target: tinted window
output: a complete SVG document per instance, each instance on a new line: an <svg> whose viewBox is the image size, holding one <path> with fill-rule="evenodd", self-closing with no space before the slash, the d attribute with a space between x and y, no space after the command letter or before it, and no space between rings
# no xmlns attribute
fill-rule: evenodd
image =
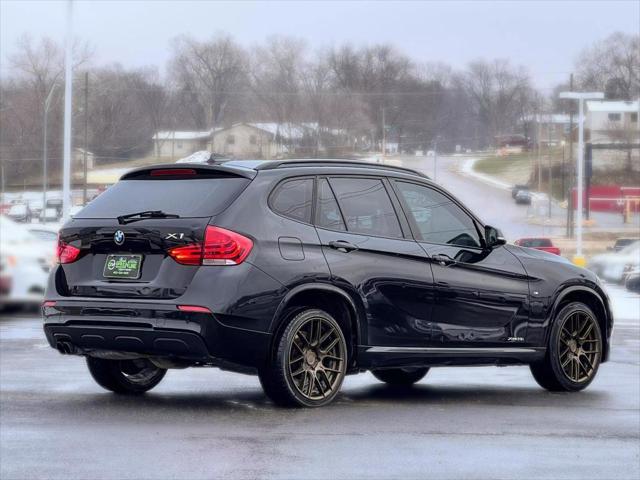
<svg viewBox="0 0 640 480"><path fill-rule="evenodd" d="M335 178L330 180L331 185L336 195L346 222L348 231L371 235L389 237L402 237L400 226L391 202L381 180L375 179L349 178Z"/></svg>
<svg viewBox="0 0 640 480"><path fill-rule="evenodd" d="M480 240L473 221L469 216L446 196L430 188L410 183L397 182L399 189L419 230L422 240L430 243L480 247Z"/></svg>
<svg viewBox="0 0 640 480"><path fill-rule="evenodd" d="M205 217L214 215L220 212L230 204L251 180L239 178L217 178L178 180L123 180L110 187L87 205L73 218L115 218L116 216L148 210L161 210L167 213L176 214L182 217Z"/></svg>
<svg viewBox="0 0 640 480"><path fill-rule="evenodd" d="M335 230L346 230L337 202L327 180L325 179L321 179L318 186L317 220L317 225L323 227Z"/></svg>
<svg viewBox="0 0 640 480"><path fill-rule="evenodd" d="M279 185L274 192L271 200L273 209L283 215L298 220L306 222L310 222L311 218L312 199L313 191L313 179L296 179L284 182Z"/></svg>

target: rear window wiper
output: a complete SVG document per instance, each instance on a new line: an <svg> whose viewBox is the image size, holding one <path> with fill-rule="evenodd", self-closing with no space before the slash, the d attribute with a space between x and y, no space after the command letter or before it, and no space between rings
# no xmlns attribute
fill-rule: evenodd
<svg viewBox="0 0 640 480"><path fill-rule="evenodd" d="M150 218L180 218L179 215L167 213L160 210L147 210L149 211L144 211L132 213L116 217L120 224L125 224L134 222L140 220Z"/></svg>

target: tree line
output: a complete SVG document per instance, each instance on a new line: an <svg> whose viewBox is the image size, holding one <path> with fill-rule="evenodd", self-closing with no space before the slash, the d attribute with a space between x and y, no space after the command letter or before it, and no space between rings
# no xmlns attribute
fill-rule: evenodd
<svg viewBox="0 0 640 480"><path fill-rule="evenodd" d="M330 48L311 48L304 42L290 37L271 37L259 46L245 48L229 35L219 34L206 41L182 35L172 41L170 58L162 76L158 66L128 69L118 64L94 66L91 46L78 41L74 46L74 147L84 147L86 132L87 149L106 162L139 158L150 154L152 134L161 130L207 130L240 122L275 122L279 124L314 124L318 142L334 147L334 155L380 149L384 131L388 140L399 144L400 151L429 150L451 151L457 146L474 149L491 147L496 136L515 133L522 117L542 111L566 111L571 106L557 101L557 91L568 87L564 83L548 94L535 90L529 70L504 59L479 59L458 70L441 63L419 63L390 44L358 46L345 44ZM0 80L0 154L7 178L17 179L41 171L45 101L51 93L48 127L48 147L53 171L62 163L63 48L49 38L35 39L25 36L18 41L12 53L5 61L9 73ZM574 66L575 88L604 90L609 98L630 99L640 96L640 36L617 33L584 49ZM329 133L336 131L347 132L352 141L337 141ZM312 147L306 153L311 156L321 153Z"/></svg>

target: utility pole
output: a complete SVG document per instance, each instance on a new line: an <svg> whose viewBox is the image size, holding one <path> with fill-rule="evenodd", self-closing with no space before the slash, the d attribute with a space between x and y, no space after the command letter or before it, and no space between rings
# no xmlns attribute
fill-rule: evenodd
<svg viewBox="0 0 640 480"><path fill-rule="evenodd" d="M578 119L579 127L578 145L577 168L577 218L576 225L577 249L575 257L573 259L573 263L582 267L586 266L586 261L582 254L582 238L583 216L583 199L584 155L584 101L591 99L603 99L605 95L601 92L561 92L558 98L573 99L578 100L579 108L579 115Z"/></svg>
<svg viewBox="0 0 640 480"><path fill-rule="evenodd" d="M72 45L73 41L72 36L72 24L73 4L72 0L68 0L67 7L67 29L66 40L65 63L65 95L64 118L64 147L63 170L63 195L62 216L64 222L68 219L71 205L71 153L72 111Z"/></svg>
<svg viewBox="0 0 640 480"><path fill-rule="evenodd" d="M538 110L537 117L537 168L538 186L537 190L541 193L541 134L542 136L541 127L541 115Z"/></svg>
<svg viewBox="0 0 640 480"><path fill-rule="evenodd" d="M45 100L43 112L43 171L42 204L43 212L46 208L46 197L48 178L48 168L47 164L48 160L48 140L47 136L48 128L48 113L50 106L52 97L57 84L54 82Z"/></svg>
<svg viewBox="0 0 640 480"><path fill-rule="evenodd" d="M551 125L555 129L555 124L553 121L553 113L550 113L548 117L547 128L547 133L548 143L547 147L548 167L548 183L549 181L548 189L548 218L551 218L552 214L551 209L552 211L552 163L551 146L552 138Z"/></svg>
<svg viewBox="0 0 640 480"><path fill-rule="evenodd" d="M88 152L88 87L89 75L88 71L85 72L84 93L84 137L83 172L83 205L87 205L87 186L88 170L87 166Z"/></svg>
<svg viewBox="0 0 640 480"><path fill-rule="evenodd" d="M385 111L385 107L383 104L382 109L382 154L383 158L386 157L386 122Z"/></svg>
<svg viewBox="0 0 640 480"><path fill-rule="evenodd" d="M569 157L569 161L570 165L573 160L573 110L571 107L569 110L570 129L569 130L569 151L570 149ZM573 92L574 76L572 72L570 75L570 86L569 90Z"/></svg>
<svg viewBox="0 0 640 480"><path fill-rule="evenodd" d="M437 159L438 153L437 146L440 135L437 135L434 141L434 182L437 182Z"/></svg>

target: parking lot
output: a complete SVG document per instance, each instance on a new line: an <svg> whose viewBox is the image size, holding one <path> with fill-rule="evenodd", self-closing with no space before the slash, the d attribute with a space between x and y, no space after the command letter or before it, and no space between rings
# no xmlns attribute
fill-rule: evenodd
<svg viewBox="0 0 640 480"><path fill-rule="evenodd" d="M0 317L0 450L0 477L4 479L31 478L416 478L637 478L640 474L640 297L617 287L609 287L617 316L611 361L602 365L598 377L586 391L576 394L551 394L538 387L526 367L437 368L412 389L393 389L378 382L368 373L348 377L336 403L314 411L278 409L265 398L256 378L210 369L172 370L155 390L139 398L117 396L100 389L91 379L82 358L62 356L46 344L37 314Z"/></svg>

